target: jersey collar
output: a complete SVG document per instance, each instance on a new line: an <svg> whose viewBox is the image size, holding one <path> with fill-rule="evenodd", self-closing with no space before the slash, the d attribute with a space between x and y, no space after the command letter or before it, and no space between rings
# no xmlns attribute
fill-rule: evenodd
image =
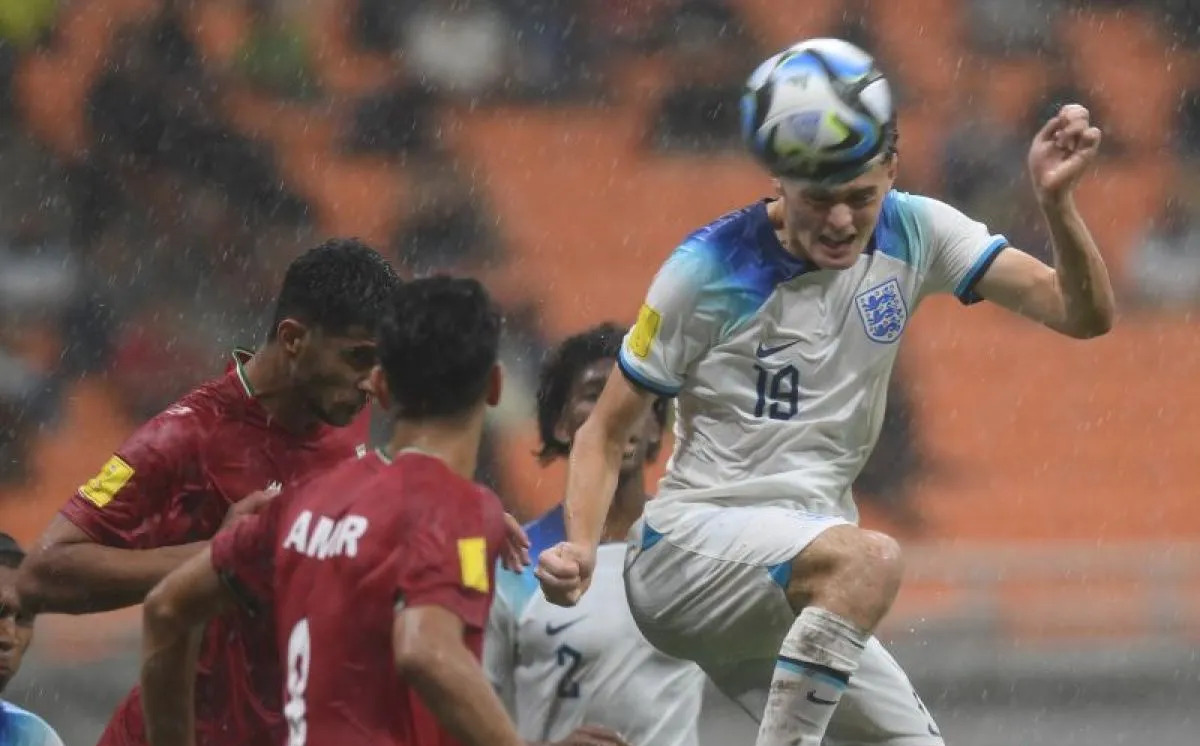
<svg viewBox="0 0 1200 746"><path fill-rule="evenodd" d="M255 399L256 395L245 371L245 364L254 355L254 351L247 348L237 347L232 350L230 354L232 362L231 366L234 371L242 389L248 398Z"/></svg>

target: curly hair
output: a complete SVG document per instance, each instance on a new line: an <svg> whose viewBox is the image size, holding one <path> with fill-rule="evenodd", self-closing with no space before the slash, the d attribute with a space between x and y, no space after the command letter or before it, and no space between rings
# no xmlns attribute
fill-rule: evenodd
<svg viewBox="0 0 1200 746"><path fill-rule="evenodd" d="M583 369L599 360L617 358L626 329L612 322L605 322L566 339L548 354L541 368L537 393L537 421L541 445L536 457L544 464L569 454L570 444L559 439L555 432L567 404L572 384ZM653 404L653 414L659 425L665 429L667 421L669 398L657 397ZM656 460L662 441L650 444L647 453L648 461Z"/></svg>

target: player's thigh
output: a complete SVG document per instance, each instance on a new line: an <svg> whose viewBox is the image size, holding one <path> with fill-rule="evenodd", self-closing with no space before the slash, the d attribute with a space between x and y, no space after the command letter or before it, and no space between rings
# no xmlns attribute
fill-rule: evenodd
<svg viewBox="0 0 1200 746"><path fill-rule="evenodd" d="M729 693L768 682L782 641L796 617L784 593L795 557L825 530L845 521L777 507L700 508L687 520L660 531L642 521L633 530L626 562L626 588L632 613L645 637L662 652L698 663Z"/></svg>
<svg viewBox="0 0 1200 746"><path fill-rule="evenodd" d="M865 648L860 664L833 715L824 743L828 746L943 746L939 729L901 667L876 638L871 638Z"/></svg>

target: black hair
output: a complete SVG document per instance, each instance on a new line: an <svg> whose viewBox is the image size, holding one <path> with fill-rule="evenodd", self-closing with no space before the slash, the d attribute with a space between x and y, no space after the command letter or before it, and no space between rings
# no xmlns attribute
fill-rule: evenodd
<svg viewBox="0 0 1200 746"><path fill-rule="evenodd" d="M483 285L474 279L433 276L406 283L394 291L380 325L378 337L378 353L396 409L395 414L400 419L444 418L461 414L476 405L485 392L491 371L498 357L502 318Z"/></svg>
<svg viewBox="0 0 1200 746"><path fill-rule="evenodd" d="M15 569L19 567L25 557L25 553L13 537L5 533L0 533L0 567L5 567Z"/></svg>
<svg viewBox="0 0 1200 746"><path fill-rule="evenodd" d="M556 437L556 429L567 404L572 384L583 369L599 360L618 357L626 329L612 322L606 322L567 338L547 356L541 368L537 396L537 418L541 447L536 456L544 463L569 454L570 444ZM669 398L659 397L653 402L653 413L660 426L666 428ZM647 459L653 461L662 445L660 441L649 445Z"/></svg>
<svg viewBox="0 0 1200 746"><path fill-rule="evenodd" d="M356 238L337 238L328 240L297 258L288 267L278 299L268 339L275 339L279 325L285 319L290 318L332 334L344 333L356 326L374 332L389 295L402 281L381 254Z"/></svg>

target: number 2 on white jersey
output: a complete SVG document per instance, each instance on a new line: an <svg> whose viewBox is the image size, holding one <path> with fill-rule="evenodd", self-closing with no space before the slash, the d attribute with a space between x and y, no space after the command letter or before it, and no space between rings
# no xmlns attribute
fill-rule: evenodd
<svg viewBox="0 0 1200 746"><path fill-rule="evenodd" d="M286 698L283 711L288 727L288 746L305 746L307 734L306 709L305 695L309 676L311 660L311 641L307 619L301 619L293 628L289 637L287 655L287 665Z"/></svg>

